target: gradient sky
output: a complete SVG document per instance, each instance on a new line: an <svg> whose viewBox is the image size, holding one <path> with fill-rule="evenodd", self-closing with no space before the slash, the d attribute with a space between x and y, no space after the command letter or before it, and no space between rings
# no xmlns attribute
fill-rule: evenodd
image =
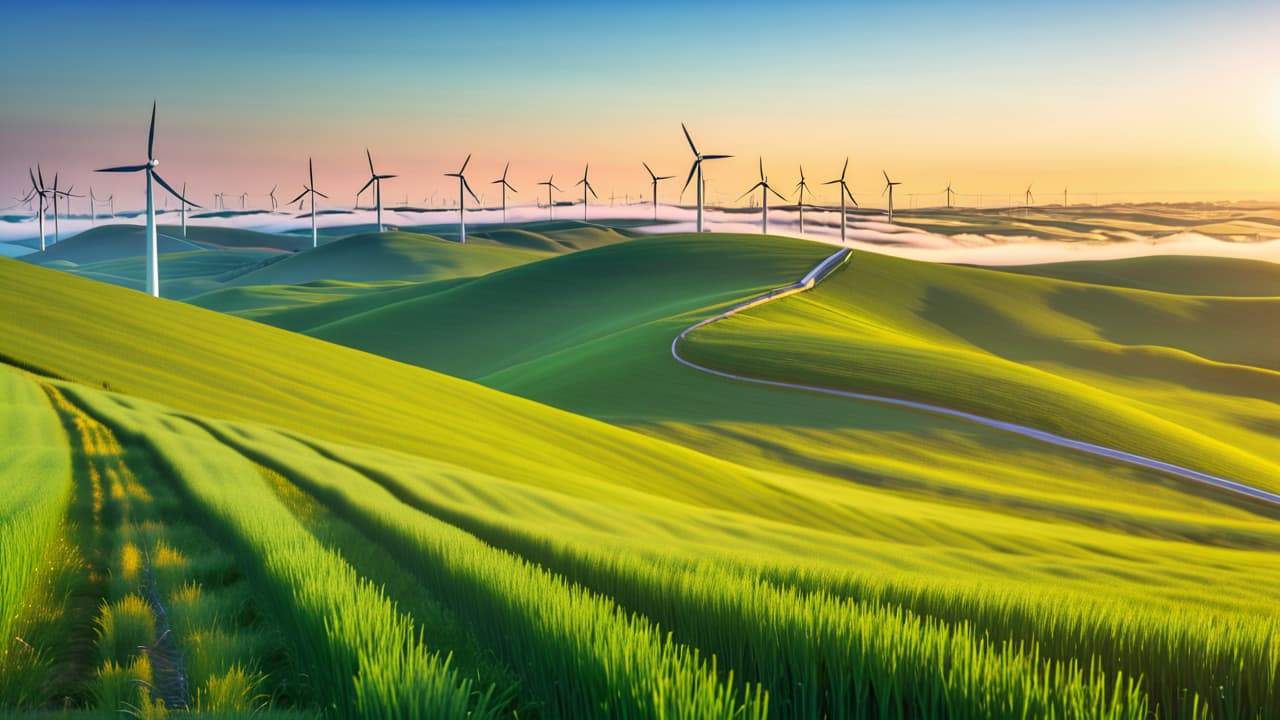
<svg viewBox="0 0 1280 720"><path fill-rule="evenodd" d="M971 204L979 193L1004 199L1033 182L1040 201L1060 202L1064 185L1079 199L1280 199L1280 2L994 3L993 2L808 3L802 11L789 4L707 3L691 9L672 2L532 4L493 2L470 4L284 2L265 7L238 1L157 7L147 3L33 3L0 11L7 34L0 46L0 207L11 204L30 164L133 205L141 201L141 183L132 177L91 175L94 167L143 161L149 103L159 100L157 150L161 174L172 183L189 182L195 201L208 205L212 191L251 192L257 205L276 182L281 196L296 194L314 155L319 189L348 206L365 178L364 148L371 147L380 172L401 174L384 187L387 202L457 191L440 173L454 170L468 152L475 155L468 173L477 192L488 191L507 159L520 201L532 201L537 182L552 172L567 191L588 160L600 195L649 192L641 159L662 173L682 176L664 186L664 199L674 199L690 161L678 124L686 121L703 151L737 155L707 168L712 199L731 201L754 182L760 154L773 183L789 193L802 162L811 181L831 179L849 154L851 186L864 205L881 205L881 168L903 181L901 203L937 204L949 178ZM835 201L831 188L820 188L820 200Z"/></svg>

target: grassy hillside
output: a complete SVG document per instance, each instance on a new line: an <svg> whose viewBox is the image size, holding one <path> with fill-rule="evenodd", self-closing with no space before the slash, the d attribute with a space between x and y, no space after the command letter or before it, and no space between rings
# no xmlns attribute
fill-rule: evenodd
<svg viewBox="0 0 1280 720"><path fill-rule="evenodd" d="M450 242L436 237L403 232L385 232L349 236L241 276L228 284L235 286L264 285L293 285L321 280L357 282L395 281L422 281L446 277L479 275L530 261L540 256L524 249L500 248Z"/></svg>
<svg viewBox="0 0 1280 720"><path fill-rule="evenodd" d="M999 268L1006 271L1087 283L1178 294L1239 297L1280 297L1280 264L1227 258L1180 256L1156 256L1152 257L1105 261L1086 261Z"/></svg>
<svg viewBox="0 0 1280 720"><path fill-rule="evenodd" d="M152 558L162 542L185 561L154 581L164 596L197 578L203 594L230 594L199 612L216 625L179 635L189 648L197 632L239 637L224 654L268 673L251 686L273 694L291 674L327 679L293 691L293 707L327 706L367 713L414 707L486 716L491 710L652 717L694 707L698 716L765 714L776 717L875 715L878 701L927 717L944 707L961 716L1029 715L1143 717L1152 708L1167 714L1270 712L1278 687L1274 595L1280 590L1275 523L1251 509L1128 473L1091 485L1044 466L1022 497L1076 497L1058 516L1046 502L1035 516L844 480L834 467L848 464L891 478L906 463L924 478L929 464L892 446L829 447L820 427L795 426L782 437L749 421L736 427L810 456L810 470L789 472L772 460L737 463L410 366L238 319L5 260L0 265L0 353L8 362L71 381L38 380L46 393L21 392L27 417L56 412L93 470L75 470L76 491L89 498L93 476L120 479L104 519L135 511ZM743 253L741 279L769 285L809 261L810 246L722 237ZM704 416L774 411L767 394L699 397ZM583 343L620 343L656 368L645 331L598 324ZM845 411L909 445L918 420L908 413L850 410ZM262 625L220 627L216 605L247 591ZM658 255L694 277L709 240L685 238ZM463 680L494 685L514 699L480 705ZM683 309L672 292L670 312L697 315L731 300L727 283L699 309ZM104 589L107 606L134 613L128 585ZM105 568L129 568L127 544L106 543ZM67 440L48 421L23 424L50 446ZM243 574L183 574L199 564L231 561ZM1009 445L1033 474L1046 458L1020 442ZM147 635L113 644L123 668ZM252 641L258 635L281 638L288 652L273 654ZM69 516L94 528L91 502ZM0 462L7 488L27 476ZM778 402L785 416L798 423L805 408ZM601 268L623 261L620 249L607 248ZM643 329L684 320L632 318ZM547 261L555 278L562 264L585 254ZM966 471L978 488L984 479L976 464ZM564 349L580 347L570 333L558 337ZM621 271L587 298L619 284ZM453 652L457 674L439 660ZM204 558L212 546L232 557Z"/></svg>
<svg viewBox="0 0 1280 720"><path fill-rule="evenodd" d="M1280 299L1191 297L1051 280L972 268L930 265L861 253L814 292L759 308L691 335L686 354L707 364L748 374L928 401L1036 426L1076 438L1133 451L1273 489L1280 487L1280 450L1272 440L1280 429L1280 352L1267 331L1280 315Z"/></svg>

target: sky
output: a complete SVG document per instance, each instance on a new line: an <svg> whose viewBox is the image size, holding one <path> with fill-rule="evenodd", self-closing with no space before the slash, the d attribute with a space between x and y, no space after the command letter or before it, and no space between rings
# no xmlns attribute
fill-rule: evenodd
<svg viewBox="0 0 1280 720"><path fill-rule="evenodd" d="M262 206L274 184L282 201L300 192L309 156L315 160L317 188L348 207L367 176L366 147L380 172L400 175L384 185L385 204L457 198L457 182L445 177L473 153L467 174L475 191L496 202L495 180L510 161L511 203L533 201L540 181L554 173L560 201L581 196L574 184L589 161L591 182L605 202L650 193L642 160L666 176L660 198L673 202L692 160L679 126L686 122L701 151L736 156L706 165L711 200L730 203L756 182L760 157L772 184L790 198L802 163L819 202L837 202L831 180L850 157L849 183L861 204L882 207L883 170L899 182L897 205L938 205L949 181L965 205L1005 203L1031 185L1037 202L1070 202L1280 198L1280 3L1246 2L952 2L672 3L247 3L235 0L211 4L53 2L0 9L0 95L0 208L14 203L31 164L100 195L115 193L119 207L142 202L140 177L94 175L96 167L143 162L150 103L159 102L156 149L160 173L172 184L188 183L194 202L209 205L214 192L249 193L248 206Z"/></svg>

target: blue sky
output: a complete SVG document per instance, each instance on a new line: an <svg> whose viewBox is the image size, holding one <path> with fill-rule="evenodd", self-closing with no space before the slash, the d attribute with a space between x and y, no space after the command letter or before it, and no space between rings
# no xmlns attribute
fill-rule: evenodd
<svg viewBox="0 0 1280 720"><path fill-rule="evenodd" d="M846 153L855 157L855 186L871 190L882 166L891 165L924 188L955 181L976 192L1018 191L1030 179L1112 191L1264 191L1279 184L1280 86L1276 83L1280 10L1274 3L812 3L801 6L762 3L482 4L225 3L182 5L76 2L5 9L10 34L0 46L0 178L22 174L35 161L84 177L94 164L134 161L151 99L161 102L160 151L202 187L264 181L296 171L300 156L313 155L342 183L357 181L366 144L418 195L444 185L439 175L472 151L486 172L510 158L528 177L574 173L588 159L609 185L643 184L631 176L641 160L687 166L678 126L687 121L705 146L744 157L720 171L728 185L750 178L758 154L780 167L837 165Z"/></svg>

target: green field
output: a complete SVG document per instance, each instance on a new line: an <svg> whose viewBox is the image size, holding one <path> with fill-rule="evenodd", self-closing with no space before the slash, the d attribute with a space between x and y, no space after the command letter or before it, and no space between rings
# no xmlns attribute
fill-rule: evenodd
<svg viewBox="0 0 1280 720"><path fill-rule="evenodd" d="M1148 472L931 414L724 381L674 363L670 341L690 323L804 275L831 248L775 237L670 235L633 239L624 231L573 222L469 234L466 247L412 232L349 236L242 273L230 253L268 252L243 246L165 255L175 281L218 283L186 305L75 276L83 266L131 260L101 258L62 272L0 259L0 426L10 442L0 452L0 622L8 643L0 660L0 711L70 707L107 713L369 717L1224 717L1268 718L1280 713L1280 510ZM707 365L740 373L932 401L1196 467L1274 490L1280 486L1280 354L1267 335L1280 313L1270 265L1235 261L1215 266L1217 285L1175 260L994 270L925 264L860 253L814 291L756 309L691 334L681 352Z"/></svg>

